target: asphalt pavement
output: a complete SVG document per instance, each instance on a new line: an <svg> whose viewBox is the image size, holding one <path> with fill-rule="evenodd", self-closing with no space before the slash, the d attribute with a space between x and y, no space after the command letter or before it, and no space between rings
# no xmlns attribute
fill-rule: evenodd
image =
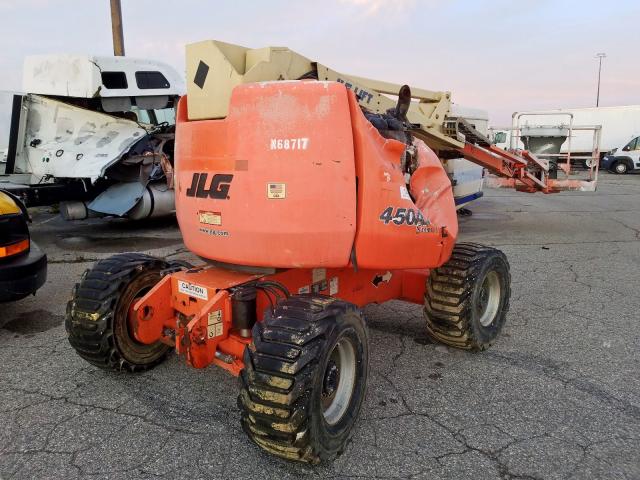
<svg viewBox="0 0 640 480"><path fill-rule="evenodd" d="M426 338L421 306L395 302L369 307L365 310L370 331L371 365L367 398L350 445L335 462L314 467L280 460L260 451L242 433L236 403L238 381L217 367L195 371L174 354L152 371L134 375L104 372L80 360L67 341L64 326L65 307L74 283L95 260L123 251L140 251L173 258L189 258L174 219L137 223L119 220L96 220L68 223L44 209L35 212L32 235L49 256L49 280L36 296L0 308L0 479L206 479L371 478L480 479L639 479L640 471L640 175L615 176L603 172L597 193L528 194L505 190L487 190L484 197L472 205L473 216L460 218L461 241L475 241L498 247L508 255L512 274L512 306L501 339L487 352L473 355L432 343Z"/></svg>

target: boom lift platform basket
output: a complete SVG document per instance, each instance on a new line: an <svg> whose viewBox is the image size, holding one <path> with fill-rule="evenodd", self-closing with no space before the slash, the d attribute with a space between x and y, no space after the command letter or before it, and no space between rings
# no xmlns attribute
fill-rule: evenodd
<svg viewBox="0 0 640 480"><path fill-rule="evenodd" d="M529 143L536 137L542 141L536 154L537 158L546 160L550 168L550 176L557 176L558 172L562 172L566 178L563 180L551 179L552 185L560 185L569 190L595 191L599 171L602 125L575 125L572 112L551 112L515 112L513 116L512 127L495 129L501 131L510 132L509 151L523 151L518 147L525 142ZM578 155L572 154L572 139L577 135L591 135L592 139L591 153L586 155ZM491 187L514 188L519 188L515 179L502 177L490 179L487 183ZM572 163L577 160L587 167L587 178L581 179L573 176ZM561 153L560 148L565 141L567 144L566 153ZM550 117L558 120L553 124L548 124ZM536 119L543 116L545 123L541 124ZM525 124L523 118L527 118Z"/></svg>

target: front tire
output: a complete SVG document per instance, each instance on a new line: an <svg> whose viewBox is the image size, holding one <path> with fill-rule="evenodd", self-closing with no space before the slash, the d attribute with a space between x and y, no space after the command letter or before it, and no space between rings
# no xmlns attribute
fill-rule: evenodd
<svg viewBox="0 0 640 480"><path fill-rule="evenodd" d="M504 325L509 307L510 289L510 277L509 264L503 252L493 248L471 243L461 243L456 245L449 261L444 265L431 271L427 283L424 311L427 323L427 331L430 337L449 346L475 351L485 350L494 342Z"/></svg>
<svg viewBox="0 0 640 480"><path fill-rule="evenodd" d="M274 312L268 311L263 322L256 323L253 333L254 343L244 352L245 369L241 372L242 388L238 401L242 416L242 426L252 441L268 452L287 459L315 463L332 458L341 453L350 437L364 398L368 373L368 341L363 316L356 306L330 297L304 295L291 297L277 305Z"/></svg>
<svg viewBox="0 0 640 480"><path fill-rule="evenodd" d="M161 271L170 266L165 262L147 255L134 253L116 255L96 263L93 268L85 272L80 283L75 286L72 297L67 306L67 315L65 324L70 344L84 360L102 369L132 372L146 370L160 363L165 357L170 347L160 342L149 345L138 342L134 337L129 324L129 313L133 304L162 279Z"/></svg>
<svg viewBox="0 0 640 480"><path fill-rule="evenodd" d="M617 174L626 174L628 171L628 167L626 163L618 161L613 166L612 171Z"/></svg>

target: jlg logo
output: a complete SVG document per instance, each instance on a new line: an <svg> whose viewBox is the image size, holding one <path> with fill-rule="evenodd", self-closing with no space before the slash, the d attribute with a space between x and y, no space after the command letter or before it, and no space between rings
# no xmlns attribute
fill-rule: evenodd
<svg viewBox="0 0 640 480"><path fill-rule="evenodd" d="M218 174L214 175L208 188L206 188L208 173L194 173L192 179L191 185L185 194L189 197L220 199L227 199L230 187L230 184L233 178L233 174Z"/></svg>

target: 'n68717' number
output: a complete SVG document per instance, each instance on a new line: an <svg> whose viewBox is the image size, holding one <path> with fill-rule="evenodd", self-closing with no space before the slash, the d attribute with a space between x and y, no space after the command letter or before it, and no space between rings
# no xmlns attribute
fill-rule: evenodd
<svg viewBox="0 0 640 480"><path fill-rule="evenodd" d="M405 224L411 226L425 226L430 224L429 220L425 219L420 210L414 209L387 207L378 218L386 225L392 222L396 225L401 225Z"/></svg>

